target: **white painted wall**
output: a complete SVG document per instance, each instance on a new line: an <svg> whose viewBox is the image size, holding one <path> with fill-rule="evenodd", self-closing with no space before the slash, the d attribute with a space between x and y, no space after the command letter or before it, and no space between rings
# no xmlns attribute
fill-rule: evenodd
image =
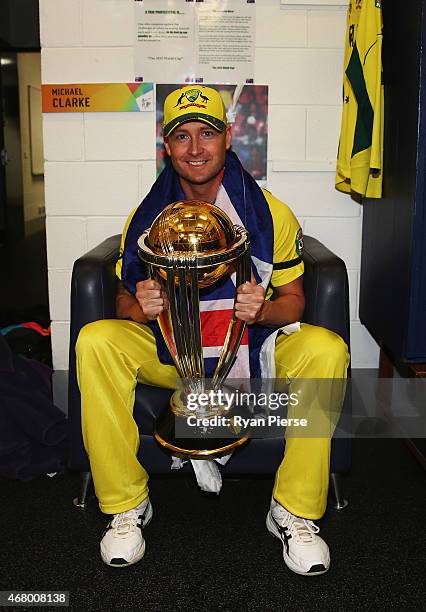
<svg viewBox="0 0 426 612"><path fill-rule="evenodd" d="M340 106L346 6L314 6L314 0L309 5L281 6L280 0L257 0L256 83L269 85L270 105L268 167L270 190L292 207L307 234L317 237L344 259L349 270L353 367L376 367L378 363L378 348L357 317L361 238L361 207L334 189L334 168L340 123ZM68 369L69 308L69 288L73 261L109 235L120 232L127 215L147 192L155 177L154 113L46 114L44 118L44 137L49 289L53 334L54 365L56 369ZM133 81L133 0L40 0L42 83L117 82Z"/></svg>

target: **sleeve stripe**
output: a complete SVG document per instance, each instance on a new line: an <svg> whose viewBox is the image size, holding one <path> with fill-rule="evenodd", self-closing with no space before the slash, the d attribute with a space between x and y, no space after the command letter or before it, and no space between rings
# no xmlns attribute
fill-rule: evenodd
<svg viewBox="0 0 426 612"><path fill-rule="evenodd" d="M297 258L287 261L279 263L274 263L273 266L273 270L282 270L291 268L301 263L302 261L301 257L297 257Z"/></svg>

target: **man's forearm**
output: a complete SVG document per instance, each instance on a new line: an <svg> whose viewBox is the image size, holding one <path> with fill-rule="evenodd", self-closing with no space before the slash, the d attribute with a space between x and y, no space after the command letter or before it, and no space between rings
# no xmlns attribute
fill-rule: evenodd
<svg viewBox="0 0 426 612"><path fill-rule="evenodd" d="M125 319L130 319L140 323L147 323L148 319L143 312L135 296L125 288L122 282L120 282L117 292L116 299L116 314L118 318Z"/></svg>
<svg viewBox="0 0 426 612"><path fill-rule="evenodd" d="M298 321L302 317L305 304L304 298L300 296L290 294L288 295L281 296L273 300L265 300L259 318L257 319L257 323L270 327L276 327L281 326Z"/></svg>

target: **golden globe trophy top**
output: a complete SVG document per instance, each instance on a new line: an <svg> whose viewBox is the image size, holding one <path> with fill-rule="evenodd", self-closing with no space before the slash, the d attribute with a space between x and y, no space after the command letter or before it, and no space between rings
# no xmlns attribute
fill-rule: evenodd
<svg viewBox="0 0 426 612"><path fill-rule="evenodd" d="M187 395L206 393L206 387L201 328L199 290L212 285L228 273L236 271L236 287L251 278L250 244L247 231L242 227L233 225L228 216L219 207L200 200L176 201L169 205L157 216L152 225L138 240L139 256L148 266L150 277L158 281L166 298L166 306L158 318L160 328L179 375L183 381L183 389L175 391L170 402L170 410L157 420L155 437L160 444L174 453L197 458L225 454L248 440L245 435L228 439L224 435L217 439L213 435L203 436L200 429L194 429L194 438L180 438L176 436L176 420L193 416L210 419L224 413L224 406L214 401L206 405L188 408ZM213 390L221 388L234 362L245 328L245 323L235 317L235 294L234 305L225 340L211 383Z"/></svg>

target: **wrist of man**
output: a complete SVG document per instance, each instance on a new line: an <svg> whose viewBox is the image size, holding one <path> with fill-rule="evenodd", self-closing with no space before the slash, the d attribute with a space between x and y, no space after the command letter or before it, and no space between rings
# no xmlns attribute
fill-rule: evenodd
<svg viewBox="0 0 426 612"><path fill-rule="evenodd" d="M138 302L134 303L136 304L133 304L129 311L127 316L126 319L132 320L141 324L149 323L148 322L148 317L145 315Z"/></svg>
<svg viewBox="0 0 426 612"><path fill-rule="evenodd" d="M268 320L268 311L270 307L270 305L269 300L264 300L258 315L256 319L256 323L263 324Z"/></svg>
<svg viewBox="0 0 426 612"><path fill-rule="evenodd" d="M280 327L288 324L288 320L283 318L282 308L280 304L278 304L276 300L265 300L258 316L255 322L268 327Z"/></svg>

